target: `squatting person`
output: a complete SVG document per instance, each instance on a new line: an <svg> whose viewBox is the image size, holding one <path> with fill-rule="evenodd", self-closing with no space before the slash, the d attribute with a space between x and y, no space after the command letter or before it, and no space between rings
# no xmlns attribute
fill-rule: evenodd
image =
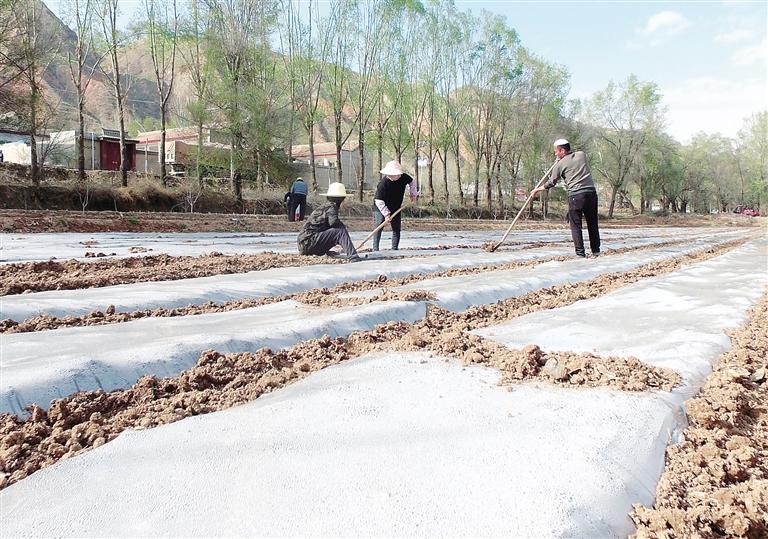
<svg viewBox="0 0 768 539"><path fill-rule="evenodd" d="M382 177L379 182L374 197L374 208L375 228L384 222L388 222L392 230L391 248L396 251L399 247L401 227L401 213L391 217L401 206L406 188L409 188L411 202L415 201L418 196L417 186L410 175L403 173L401 165L398 161L389 161L381 171ZM378 230L373 237L373 250L378 252L382 230Z"/></svg>
<svg viewBox="0 0 768 539"><path fill-rule="evenodd" d="M338 210L347 196L345 186L341 183L330 183L328 192L323 195L327 197L327 202L312 212L303 226L297 239L299 253L303 255L335 255L329 250L340 244L345 254L344 258L350 261L355 262L360 260L346 227L339 217Z"/></svg>
<svg viewBox="0 0 768 539"><path fill-rule="evenodd" d="M534 190L534 194L553 187L561 178L568 193L568 218L575 248L576 256L586 257L582 230L582 216L586 219L591 251L593 256L598 256L600 252L600 240L598 224L598 202L597 193L585 153L581 151L572 151L570 144L566 139L559 139L554 142L555 153L557 160L550 174L549 180L542 186Z"/></svg>

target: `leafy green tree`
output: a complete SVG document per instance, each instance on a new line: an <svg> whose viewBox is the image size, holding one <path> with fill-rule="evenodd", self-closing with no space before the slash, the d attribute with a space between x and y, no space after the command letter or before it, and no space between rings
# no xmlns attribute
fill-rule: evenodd
<svg viewBox="0 0 768 539"><path fill-rule="evenodd" d="M610 82L605 90L595 93L588 103L588 119L595 127L593 167L611 185L611 194L608 218L613 216L617 193L625 186L636 160L641 154L646 140L650 133L659 128L662 119L661 96L655 83L639 81L635 75L630 75L626 81L620 85Z"/></svg>

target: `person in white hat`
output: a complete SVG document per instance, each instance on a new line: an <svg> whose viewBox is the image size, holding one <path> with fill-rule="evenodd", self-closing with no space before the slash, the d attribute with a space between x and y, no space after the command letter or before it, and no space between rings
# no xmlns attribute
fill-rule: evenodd
<svg viewBox="0 0 768 539"><path fill-rule="evenodd" d="M299 253L303 255L325 255L334 256L333 248L337 245L341 245L346 259L353 262L361 260L351 240L346 227L339 217L338 210L347 195L345 187L341 182L329 184L328 192L322 195L327 197L327 202L312 212L303 226L298 236L297 241Z"/></svg>
<svg viewBox="0 0 768 539"><path fill-rule="evenodd" d="M581 151L572 151L570 144L565 138L554 140L554 149L557 160L551 171L549 179L545 184L533 191L534 194L553 187L561 178L567 191L569 204L568 215L572 237L574 243L576 255L580 257L586 257L582 229L582 216L586 219L592 256L599 256L601 244L598 223L598 202L597 193L585 153Z"/></svg>
<svg viewBox="0 0 768 539"><path fill-rule="evenodd" d="M294 221L296 220L303 221L306 207L306 200L308 192L308 188L302 177L298 177L293 183L290 190L288 216L290 221ZM296 215L298 212L298 219Z"/></svg>
<svg viewBox="0 0 768 539"><path fill-rule="evenodd" d="M390 216L401 207L406 189L409 189L410 198L413 203L419 195L416 184L410 175L403 173L401 165L398 161L388 161L380 171L382 175L374 196L374 208L375 228L385 221L389 223L392 229L392 240L391 247L396 251L399 247L401 228L401 214L399 213L393 217ZM382 230L378 230L373 237L373 250L378 252Z"/></svg>

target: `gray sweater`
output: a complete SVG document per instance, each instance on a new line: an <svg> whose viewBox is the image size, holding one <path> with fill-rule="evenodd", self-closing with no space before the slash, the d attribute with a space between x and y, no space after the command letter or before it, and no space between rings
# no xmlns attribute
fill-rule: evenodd
<svg viewBox="0 0 768 539"><path fill-rule="evenodd" d="M544 185L545 189L550 189L562 178L566 189L569 195L574 195L580 193L596 190L586 158L584 151L575 151L566 155L556 163L550 174L550 178Z"/></svg>

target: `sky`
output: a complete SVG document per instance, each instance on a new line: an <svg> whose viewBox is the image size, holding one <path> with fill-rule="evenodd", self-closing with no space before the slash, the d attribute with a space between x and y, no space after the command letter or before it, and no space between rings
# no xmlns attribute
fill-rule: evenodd
<svg viewBox="0 0 768 539"><path fill-rule="evenodd" d="M684 144L699 132L735 137L747 116L768 109L768 2L724 0L708 1L675 1L485 0L455 0L458 8L479 15L482 9L505 16L509 25L517 31L523 45L548 61L565 66L571 75L570 98L585 98L606 87L610 81L620 83L633 73L642 81L656 82L666 108L666 131ZM124 25L142 6L141 0L120 0ZM59 0L44 0L57 15L63 3Z"/></svg>

